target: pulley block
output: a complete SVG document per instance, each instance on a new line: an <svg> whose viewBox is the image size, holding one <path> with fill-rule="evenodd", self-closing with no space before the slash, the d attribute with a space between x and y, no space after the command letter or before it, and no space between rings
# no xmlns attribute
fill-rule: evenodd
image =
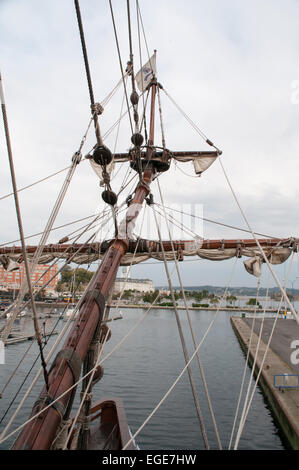
<svg viewBox="0 0 299 470"><path fill-rule="evenodd" d="M130 97L130 102L131 100L132 105L137 105L139 100L139 96L137 92L135 91L133 91Z"/></svg>
<svg viewBox="0 0 299 470"><path fill-rule="evenodd" d="M102 165L107 165L110 163L111 163L113 157L111 152L108 147L107 147L104 145L98 145L94 151L92 158L94 159L95 163Z"/></svg>
<svg viewBox="0 0 299 470"><path fill-rule="evenodd" d="M106 190L102 192L102 199L108 204L114 206L117 202L118 198L116 194L111 190Z"/></svg>
<svg viewBox="0 0 299 470"><path fill-rule="evenodd" d="M131 138L131 142L132 142L134 146L139 147L142 145L144 139L142 135L143 134L138 133L134 133L136 134L133 134Z"/></svg>

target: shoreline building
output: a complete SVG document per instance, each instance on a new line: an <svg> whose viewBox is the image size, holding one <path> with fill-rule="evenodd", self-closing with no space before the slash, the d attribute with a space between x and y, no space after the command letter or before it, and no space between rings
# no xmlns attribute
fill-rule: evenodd
<svg viewBox="0 0 299 470"><path fill-rule="evenodd" d="M5 270L3 266L0 266L0 290L19 290L22 282L26 277L24 262L19 265L19 269L9 271ZM58 272L58 264L55 264L50 267L46 264L38 264L31 279L32 279L32 284L36 284L38 288L43 286L47 282ZM50 293L54 292L56 286L58 281L58 276L55 276L50 282L44 289L46 293ZM41 279L39 279L43 273L45 273Z"/></svg>
<svg viewBox="0 0 299 470"><path fill-rule="evenodd" d="M113 295L118 294L124 290L134 290L142 293L153 292L156 290L151 279L133 279L129 277L129 271L130 273L129 267L123 266L121 269L121 277L116 277L113 291Z"/></svg>
<svg viewBox="0 0 299 470"><path fill-rule="evenodd" d="M151 292L155 291L152 280L148 279L134 279L128 278L127 280L124 278L116 278L113 293L115 294L119 294L123 289L126 290L133 290L146 293L147 292Z"/></svg>

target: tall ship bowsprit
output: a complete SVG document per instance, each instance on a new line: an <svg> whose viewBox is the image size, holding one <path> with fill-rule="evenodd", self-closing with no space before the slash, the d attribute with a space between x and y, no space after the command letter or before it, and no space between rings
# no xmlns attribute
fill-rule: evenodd
<svg viewBox="0 0 299 470"><path fill-rule="evenodd" d="M189 122L203 140L208 150L198 149L185 151L174 149L168 140L161 94L175 103L160 81L156 63L157 51L152 54L147 50L148 57L138 65L133 51L134 39L138 45L141 59L141 31L143 24L138 0L136 6L138 32L134 35L130 0L126 2L128 26L129 55L125 67L121 55L112 2L109 2L120 67L121 79L105 100L100 103L95 101L92 76L79 1L75 0L74 4L78 26L90 100L91 115L88 127L77 150L74 154L64 182L38 245L29 245L24 233L6 106L1 78L1 99L4 125L20 238L20 243L0 247L0 261L7 273L18 269L24 263L26 274L16 299L6 310L6 322L2 325L1 338L5 345L17 318L27 308L32 312L35 338L39 348L40 370L2 431L0 438L1 443L14 436L13 450L87 449L98 450L137 450L138 434L142 428L132 435L126 418L125 405L121 399L113 396L100 399L94 396L93 387L106 377L101 362L105 345L113 332L111 324L111 297L119 266L131 266L152 259L164 265L185 363L177 382L185 372L188 376L202 440L206 449L210 447L200 405L200 398L191 368L191 361L197 362L203 383L203 392L207 398L218 448L223 449L199 353L200 347L221 309L221 301L209 328L200 343L194 331L180 271L180 264L189 257L199 257L206 260L219 261L244 258L244 268L260 282L262 267L266 267L280 290L281 302L278 315L284 305L298 324L298 314L273 268L298 254L299 238L275 238L254 232L244 213L223 166L221 150L184 114ZM170 214L167 205L167 188L163 188L163 173L172 171L177 163L192 162L195 177L205 177L204 173L217 160L221 167L246 224L246 238L230 239L206 239L183 226L179 218ZM68 265L89 265L97 261L98 267L50 351L45 355L42 327L37 314L36 295L47 286L37 287L35 274L37 265L59 263L57 275ZM49 243L49 237L55 227L55 221L72 178L83 160L88 160L99 180L104 209L90 218L79 233L74 236L66 235L56 243ZM129 151L117 152L104 144L105 136L102 132L102 124L105 120L105 107L117 89L124 89L123 103L127 108L113 126L115 130L123 119L129 119L131 133L128 137ZM181 322L181 315L177 306L169 261L174 263L192 339L193 349L189 354ZM12 431L12 426L27 397L33 394L37 397L27 422ZM148 239L142 234L144 208L151 213L152 225L158 234L156 239ZM182 239L173 239L171 229L172 223L192 235ZM122 186L117 189L113 187L114 175L122 168L127 170ZM94 127L95 134L92 149L84 154L87 134ZM160 216L165 221L169 239L162 239ZM44 387L38 392L33 387L40 376L44 378ZM101 235L111 222L113 227L114 237ZM83 243L79 238L89 231L93 232ZM244 425L244 419L236 437L238 444ZM128 194L124 192L132 180L134 185ZM136 233L137 220L141 224L140 233ZM156 297L149 309L158 301ZM134 176L129 181L128 173ZM117 301L121 301L122 291Z"/></svg>

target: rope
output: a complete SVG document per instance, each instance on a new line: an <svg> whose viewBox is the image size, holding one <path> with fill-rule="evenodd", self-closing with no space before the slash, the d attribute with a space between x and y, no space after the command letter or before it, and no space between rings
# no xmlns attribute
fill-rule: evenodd
<svg viewBox="0 0 299 470"><path fill-rule="evenodd" d="M44 377L47 390L48 388L48 375L44 358L42 346L41 335L39 328L35 303L33 293L31 282L29 265L27 257L21 213L18 196L17 189L16 179L15 175L13 157L10 139L6 108L2 83L2 78L0 73L1 102L2 110L5 132L8 155L11 177L13 187L15 204L17 218L19 231L22 245L22 250L26 274L27 282L29 290L30 299L32 307L33 313L34 327L37 341L39 346L41 362L43 369Z"/></svg>
<svg viewBox="0 0 299 470"><path fill-rule="evenodd" d="M26 393L14 414L6 427L0 437L0 439L3 438L16 416L33 387L37 380L41 372L41 369L29 388ZM137 327L144 319L151 308L159 297L160 293L154 301L145 314L135 326L113 349L103 360L103 362L114 352ZM80 305L77 305L70 319L65 328L60 335L52 349L49 354L47 358L47 363L53 354L57 347L66 330L67 326L75 314L75 312ZM13 434L12 432L9 437ZM3 439L6 440L6 438Z"/></svg>
<svg viewBox="0 0 299 470"><path fill-rule="evenodd" d="M51 228L50 232L58 229L63 228L67 226L72 225L81 221L83 221L91 218L95 216L94 215L93 213L92 215L82 218L76 220L53 228ZM15 243L20 241L20 239L16 239L16 240L11 241L1 244L0 243L0 247L5 246L10 244ZM120 191L118 192L118 196L136 176L136 174L135 173L133 177L125 186L121 187ZM45 232L40 232L35 234L24 237L24 239L27 239L32 238L39 235L41 235ZM72 232L71 234L75 233L76 232ZM80 229L81 228L77 229L80 230Z"/></svg>
<svg viewBox="0 0 299 470"><path fill-rule="evenodd" d="M19 189L18 188L18 193L36 185L53 177L69 169L72 166L68 166L64 168L41 179L34 182ZM109 94L101 101L101 105L108 104L108 103L115 93L119 87L122 82L122 78ZM5 199L11 196L13 196L13 192L0 197L0 201L1 200ZM125 77L128 76L126 72ZM87 159L82 160L86 162ZM29 237L24 237L27 238Z"/></svg>
<svg viewBox="0 0 299 470"><path fill-rule="evenodd" d="M118 120L114 122L114 123L103 135L103 140L106 140L107 138L118 124L120 120L122 120L129 112L133 107L133 105L130 105L129 108L129 110L127 109Z"/></svg>
<svg viewBox="0 0 299 470"><path fill-rule="evenodd" d="M256 363L261 340L264 323L265 315L267 306L269 289L269 281L270 273L268 273L267 289L266 294L266 301L264 306L261 325L258 338L254 359L251 371L250 377L244 402L240 420L239 429L237 436L237 441L240 437L240 430L243 429L245 422L244 417L248 400L250 389L253 379L253 375L256 367Z"/></svg>
<svg viewBox="0 0 299 470"><path fill-rule="evenodd" d="M236 438L234 450L238 448L240 438L243 431L246 420L250 409L255 392L258 384L261 373L262 372L265 360L271 343L275 328L279 314L283 300L283 296L282 294L280 302L273 324L272 328L266 347L259 371L257 375L256 379L250 399L242 421L240 421L238 433ZM291 271L292 261L293 263L293 257L294 253L292 253L292 259L291 257L288 273L286 278L284 287L285 287Z"/></svg>
<svg viewBox="0 0 299 470"><path fill-rule="evenodd" d="M130 57L130 69L132 84L132 90L133 94L136 94L135 80L134 71L134 62L133 58L132 39L131 24L130 9L130 0L127 0L127 6L128 28L129 41ZM137 103L133 105L134 112L135 130L136 134L138 131L138 119L139 121L138 112L138 101L137 99Z"/></svg>
<svg viewBox="0 0 299 470"><path fill-rule="evenodd" d="M179 268L176 254L174 248L173 241L171 235L171 233L166 215L166 212L164 208L164 203L161 189L159 179L157 181L161 202L164 210L164 214L167 225L170 240L176 268L177 274L179 281L182 294L187 315L188 322L192 338L194 349L198 348L193 327L188 307L183 284L181 277ZM197 359L201 375L208 404L217 441L219 449L222 450L222 445L220 439L215 417L214 412L209 393L204 371L200 358L199 354L197 352Z"/></svg>
<svg viewBox="0 0 299 470"><path fill-rule="evenodd" d="M102 107L106 106L111 99L115 94L118 89L123 82L122 77L112 90L101 102ZM127 71L124 75L125 79L126 77L127 79L128 73Z"/></svg>
<svg viewBox="0 0 299 470"><path fill-rule="evenodd" d="M200 177L197 175L191 175L185 172L177 163L176 161L175 163L175 168L177 169L186 176L197 179Z"/></svg>
<svg viewBox="0 0 299 470"><path fill-rule="evenodd" d="M2 390L0 394L1 398L5 390L21 364L25 358L33 344L34 344L34 341L32 341L29 346L28 348L23 355L17 366L14 370L6 384ZM14 402L16 397L27 379L30 373L37 361L38 357L37 358L33 364L22 383L18 391L3 417L1 418L0 423L1 424L7 412L11 406ZM50 332L50 337L52 333L55 329L59 321L59 318L52 330L52 332ZM64 308L63 312L62 313L66 310L69 304L70 300L69 300ZM37 282L43 277L48 270L46 270L40 277ZM77 238L79 238L86 231L84 230ZM74 290L73 296L74 296L79 286L78 285L75 291ZM79 269L79 265L75 268L75 272ZM88 270L91 264L92 263L88 263ZM48 340L46 340L44 346L47 344ZM66 253L68 249L66 249L65 252ZM50 266L48 269L52 268ZM54 309L55 305L53 305ZM51 310L50 315L52 312Z"/></svg>
<svg viewBox="0 0 299 470"><path fill-rule="evenodd" d="M26 350L15 368L0 393L0 398L2 398L5 391L12 379L15 375L21 364L31 348L34 343L34 340L32 340L29 345L29 346ZM0 421L0 425L2 421L4 417L4 416L3 416Z"/></svg>
<svg viewBox="0 0 299 470"><path fill-rule="evenodd" d="M199 262L204 260L200 258L196 258L198 259L184 260L184 263L191 262ZM156 262L147 262L147 260L145 260L146 265L155 265L153 264L158 265L156 264L162 261L159 260L154 261ZM174 262L174 260L168 260L168 263L170 263Z"/></svg>
<svg viewBox="0 0 299 470"><path fill-rule="evenodd" d="M181 230L189 236L191 235L193 237L199 237L199 235L185 226L180 222L175 219L171 214L167 213L167 220L174 226L181 229ZM157 209L156 211L161 217L162 215ZM175 223L175 221L177 222L179 223ZM157 205L157 203L154 204ZM166 215L166 212L165 213Z"/></svg>
<svg viewBox="0 0 299 470"><path fill-rule="evenodd" d="M245 229L226 224L203 217L197 216L193 214L188 213L165 206L165 208L178 213L190 216L191 217L195 218L218 225L244 232L249 233L252 231ZM280 240L276 237L272 236L263 234L258 232L254 232L254 234L268 238L277 238L277 240ZM159 205L160 204L156 203L155 204L159 206Z"/></svg>
<svg viewBox="0 0 299 470"><path fill-rule="evenodd" d="M258 300L260 288L261 278L260 280L260 276L257 281L257 294L256 299L257 299L254 311L252 324L250 336L247 353L246 360L243 371L243 373L240 390L236 409L233 425L230 439L228 449L229 451L231 448L233 437L235 430L236 423L239 412L240 402L241 404L241 399L245 382L246 373L249 360L249 353L251 348L251 344L254 330L254 326L256 317L256 313L258 304Z"/></svg>
<svg viewBox="0 0 299 470"><path fill-rule="evenodd" d="M198 345L196 349L191 356L188 362L183 369L171 386L162 398L154 409L149 415L144 422L138 429L127 443L122 450L126 450L130 443L133 442L145 426L159 409L175 387L182 377L191 363L204 341L215 322L221 309L220 305L215 315L207 329L202 339ZM237 261L237 258L234 263L229 281L223 294L221 298L220 303L224 300L229 286L231 282Z"/></svg>
<svg viewBox="0 0 299 470"><path fill-rule="evenodd" d="M103 349L106 343L109 333L109 332L108 328L103 342L100 346L97 358L95 364L89 377L88 383L81 399L81 401L76 414L73 420L73 421L72 425L68 433L67 438L62 448L64 450L66 450L69 442L72 436L73 430L79 417L82 407L86 399L86 397L90 389L93 378L97 368L99 364L100 359L102 355ZM115 320L112 317L111 321Z"/></svg>
<svg viewBox="0 0 299 470"><path fill-rule="evenodd" d="M62 204L77 166L81 159L81 151L84 145L92 121L90 120L86 131L81 140L78 150L74 155L72 160L72 164L64 181L49 218L36 250L30 266L29 274L31 283L31 277L34 272L40 256L46 243L54 223ZM21 285L18 296L15 302L7 309L7 313L11 311L13 312L11 316L8 320L2 336L4 342L5 342L15 320L17 315L17 311L20 306L20 304L24 297L26 291L29 284L24 281ZM34 320L36 325L38 324L37 320Z"/></svg>
<svg viewBox="0 0 299 470"><path fill-rule="evenodd" d="M42 290L61 272L64 267L72 261L75 257L89 242L93 237L93 235L80 247L79 247L77 251L69 258L67 260L57 272L42 286L35 292L35 296L36 295ZM18 314L30 303L30 299L29 301L25 302L22 307L18 306L19 310L17 310L17 314ZM87 232L87 227L82 233L82 234L79 234L76 240L78 240L83 233ZM94 221L90 222L89 226L90 225L99 218L99 216L96 216L94 220ZM45 271L40 277L38 281L37 282L42 278L45 273ZM68 249L67 247L64 253L67 253ZM5 310L8 311L9 309ZM49 267L48 270L50 269Z"/></svg>
<svg viewBox="0 0 299 470"><path fill-rule="evenodd" d="M53 177L65 171L71 167L69 166L67 167L62 169L50 175L32 183L17 190L18 192L19 193L24 190L29 188L40 183ZM5 199L13 195L15 193L11 192L13 193L10 193L0 197L0 201L1 200Z"/></svg>
<svg viewBox="0 0 299 470"><path fill-rule="evenodd" d="M63 419L59 426L57 433L53 441L51 446L51 450L61 450L64 442L67 437L67 433L69 428L71 424L71 419Z"/></svg>
<svg viewBox="0 0 299 470"><path fill-rule="evenodd" d="M82 414L81 411L87 395L90 389L94 374L95 368L89 379L88 384L86 384L85 388L80 404L79 409L78 409L71 428L68 435L67 439L64 445L63 449L66 449L70 439L75 425L79 417ZM109 331L108 330L105 337L104 342L101 346L98 356L95 361L97 365L98 364L102 354L104 346L106 342ZM137 251L139 241L138 237L138 242L137 242L127 275L126 280L127 281L129 273ZM142 221L140 229L139 238L140 236L144 221L146 207L145 205L144 209ZM125 288L125 284L120 295L118 304L116 308L117 309L116 313L118 312L118 308L120 300L123 294ZM85 416L87 420L87 418L89 417ZM108 314L106 318L108 318Z"/></svg>
<svg viewBox="0 0 299 470"><path fill-rule="evenodd" d="M92 215L82 218L76 220L59 226L52 228L51 231L54 231L67 226L72 225L81 221L89 219L95 216L94 215L93 213ZM15 243L20 241L20 239L16 239L16 240L11 241L1 244L0 247L5 246L10 244ZM36 236L44 234L42 233L44 232L40 232L38 233L24 237L24 239L27 239L32 238ZM73 231L71 234L74 233Z"/></svg>
<svg viewBox="0 0 299 470"><path fill-rule="evenodd" d="M146 37L145 30L144 26L140 9L139 2L140 1L136 0L137 13L138 13L140 20L142 28L144 39L146 47L148 58L150 65L152 73L153 73L153 69L152 67L150 55L147 41Z"/></svg>
<svg viewBox="0 0 299 470"><path fill-rule="evenodd" d="M212 141L208 138L192 120L182 109L169 94L169 92L168 94L164 88L163 89L163 90L166 95L170 100L183 116L187 121L195 130L202 138L207 144L216 149L220 156L221 152L222 153L219 148L214 145Z"/></svg>
<svg viewBox="0 0 299 470"><path fill-rule="evenodd" d="M140 71L142 68L142 53L141 46L140 25L140 18L138 10L138 0L136 0L136 9L137 23L138 39L139 53ZM145 141L147 141L148 140L147 135L147 131L145 113L145 109L147 101L145 102L144 95L144 84L142 80L142 87L143 113L142 123L141 123L139 132L141 133L142 128L142 124L144 121L144 125ZM148 89L147 97L148 99L149 94L149 90Z"/></svg>
<svg viewBox="0 0 299 470"><path fill-rule="evenodd" d="M0 441L4 437L17 415L22 406L38 379L43 369L40 369L36 375L34 379L28 389L17 408L0 436ZM66 325L61 332L58 337L47 357L46 362L48 363L50 359L54 353L57 348L67 329L76 312L76 307L73 313L67 322ZM83 246L78 249L74 255L72 255L69 261L66 262L61 269L62 269L71 261L75 254L76 254L81 251L84 246L92 239L94 235L91 236L85 243ZM80 301L79 300L78 309L80 305ZM27 305L25 304L24 308ZM81 297L81 301L83 300Z"/></svg>
<svg viewBox="0 0 299 470"><path fill-rule="evenodd" d="M142 130L143 125L144 125L145 135L145 141L147 141L148 140L146 124L146 113L147 105L150 93L150 88L149 90L148 88L147 93L144 103L143 101L143 111L139 131L141 134ZM144 92L142 95L144 99Z"/></svg>
<svg viewBox="0 0 299 470"><path fill-rule="evenodd" d="M86 74L89 92L90 97L91 109L93 114L93 118L96 136L98 144L102 146L102 140L98 120L98 116L96 112L94 112L95 108L95 103L92 83L90 71L88 58L86 46L84 33L81 15L79 3L79 0L74 0L79 30L81 42L81 46L84 60Z"/></svg>
<svg viewBox="0 0 299 470"><path fill-rule="evenodd" d="M20 403L19 407L16 411L16 412L11 419L7 426L3 432L1 436L2 437L9 428L11 423L12 423L17 413L21 407L24 402L25 399L28 395L31 390L30 388L24 398L24 400ZM72 317L73 315L74 317L75 312L74 310ZM79 250L83 248L81 247L78 251L76 252L81 251ZM33 386L35 382L35 380L32 385ZM40 373L41 372L39 372L38 377ZM107 222L108 221L104 222L107 223ZM85 242L88 243L88 242L89 241ZM93 223L92 221L91 224ZM58 344L57 342L56 344ZM48 358L47 359L48 361Z"/></svg>
<svg viewBox="0 0 299 470"><path fill-rule="evenodd" d="M34 366L37 361L38 357L29 370L17 392L14 397L6 411L3 417L1 418L0 423L0 425L7 413L14 402L18 394L23 386ZM16 371L16 370L24 359L28 352L34 342L32 342L29 347L25 354L23 356L17 367L14 372ZM15 373L13 373L3 390L4 391L14 374ZM59 318L52 330L53 331L54 331L59 321ZM68 306L69 302L68 300L68 304L64 307L64 312ZM79 238L85 231L85 230L77 237ZM43 346L44 348L48 341L46 339L45 345ZM80 268L77 266L76 271ZM40 278L45 274L44 272ZM88 267L89 269L90 264L90 262ZM67 250L66 248L65 253ZM95 235L92 236L95 237Z"/></svg>
<svg viewBox="0 0 299 470"><path fill-rule="evenodd" d="M186 364L188 364L189 360L188 354L183 333L181 324L177 309L171 280L169 274L168 268L165 255L165 251L163 245L160 231L156 216L155 208L152 207L155 219L157 231L161 246L164 264L165 269L172 298L180 339ZM194 401L201 430L204 442L205 448L209 450L209 445L205 427L197 395L194 381L192 373L190 368L188 365L188 371L189 379Z"/></svg>
<svg viewBox="0 0 299 470"><path fill-rule="evenodd" d="M113 153L113 158L116 152L116 148L118 140L120 127L122 112L123 114L123 109L125 97L125 94L123 94L123 98L122 100L120 114L119 121L117 127L117 132L115 140L114 148ZM113 174L112 179L116 177L120 171L123 166L124 162L122 162L119 168L116 173Z"/></svg>
<svg viewBox="0 0 299 470"><path fill-rule="evenodd" d="M23 387L39 358L39 356L37 356L28 371L15 394L4 413L2 417L1 416L0 424L2 423L8 412L14 403L16 399ZM34 344L34 340L33 340L23 356L22 357L17 367L14 372L11 376L4 388L5 389L11 380L14 374L18 368L25 358L33 344ZM52 329L48 337L45 341L43 345L43 349L44 349L48 342L53 332L58 324L60 320L60 318L59 317ZM68 306L69 302L69 300L66 306L65 305L63 312L61 313L64 313ZM42 371L42 369L39 370Z"/></svg>
<svg viewBox="0 0 299 470"><path fill-rule="evenodd" d="M162 139L162 146L164 150L166 148L165 135L163 121L162 110L161 103L160 90L160 86L157 87L158 93L158 104L160 120L161 133Z"/></svg>
<svg viewBox="0 0 299 470"><path fill-rule="evenodd" d="M20 192L31 187L49 179L69 169L72 166L68 166L64 168L43 178L23 187L17 190ZM122 79L120 79L120 80L117 84L107 96L101 101L101 105L103 106L108 104L108 103L114 95L119 87L122 83ZM0 197L0 201L1 200L5 199L11 196L13 196L13 192ZM127 78L127 73L125 73L125 77ZM83 159L84 162L88 159ZM92 122L93 118L91 118ZM120 116L119 121L121 118ZM24 237L27 238L29 237Z"/></svg>
<svg viewBox="0 0 299 470"><path fill-rule="evenodd" d="M36 294L39 292L55 278L63 268L65 265L53 276L52 276L48 282L36 292ZM118 194L120 194L125 188L136 176L135 174L134 176L125 186L121 188ZM13 308L17 308L17 304L15 303L14 303L5 311L8 312ZM26 302L21 309L19 309L16 315L22 311L29 303L30 302ZM96 216L96 217L91 223L86 226L90 227L94 222L98 220L99 216ZM39 282L39 281L45 274L50 268L50 266L40 277L35 285ZM77 252L70 258L73 259ZM10 324L8 324L8 328L11 328ZM68 260L66 264L70 262L70 260ZM18 305L18 309L20 307L19 303ZM88 230L86 230L82 233L84 233ZM83 220L85 219L81 219L79 220ZM35 256L36 258L36 254L35 252ZM104 216L105 215L101 216L104 217ZM105 210L103 213L104 214Z"/></svg>
<svg viewBox="0 0 299 470"><path fill-rule="evenodd" d="M132 135L133 133L133 128L131 118L129 101L128 100L127 92L124 77L124 73L123 68L120 51L119 43L116 28L114 16L112 3L111 0L109 0L110 9L114 32L117 49L119 61L120 68L123 82L125 95L126 97L127 109L129 117L130 124Z"/></svg>
<svg viewBox="0 0 299 470"><path fill-rule="evenodd" d="M62 398L65 395L75 388L79 384L93 372L91 370L83 376L74 384L67 390L39 412L17 428L8 435L5 436L6 431L8 430L12 422L28 396L39 377L41 370L40 370L35 377L32 383L23 398L10 421L0 436L0 445L7 440L26 426L30 422L41 414ZM148 314L152 307L157 301L161 294L159 293L155 300L154 300L145 313L135 324L116 346L103 358L99 365L102 365L125 341L137 328L144 320ZM48 355L46 361L48 362L56 350L59 343L65 334L72 320L72 317L70 317L67 322L65 326L59 335L56 341ZM73 315L76 314L74 310Z"/></svg>
<svg viewBox="0 0 299 470"><path fill-rule="evenodd" d="M229 186L233 196L238 206L243 218L257 245L274 279L282 293L282 294L292 313L295 320L299 325L299 320L298 315L291 303L287 295L285 290L282 286L270 263L253 231L240 204L238 199L233 189L228 177L221 160L220 155L218 159L222 169L226 180Z"/></svg>
<svg viewBox="0 0 299 470"><path fill-rule="evenodd" d="M125 280L124 285L120 294L116 307L116 314L118 313L119 309L120 302L122 297L125 290L126 284L131 271L132 265L136 255L138 246L139 245L140 237L142 229L144 222L145 215L146 209L147 206L144 206L143 214L142 219L141 225L140 229L139 234L136 245L133 255L132 259L128 268Z"/></svg>

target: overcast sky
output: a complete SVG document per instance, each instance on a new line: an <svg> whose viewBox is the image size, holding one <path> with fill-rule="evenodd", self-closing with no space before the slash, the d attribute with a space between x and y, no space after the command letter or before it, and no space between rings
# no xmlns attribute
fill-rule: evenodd
<svg viewBox="0 0 299 470"><path fill-rule="evenodd" d="M157 48L158 79L167 91L193 120L223 152L223 163L243 208L254 230L272 236L298 236L299 78L299 2L295 0L234 0L159 0L141 1L140 5L150 52ZM0 0L0 40L1 64L18 186L23 186L67 166L79 145L88 123L90 113L88 92L73 1ZM245 224L233 199L218 161L200 178L195 178L191 164L178 164L160 178L166 205L200 214L202 206L204 217L243 228ZM81 0L81 7L96 101L101 101L120 79L120 71L108 1ZM59 225L92 214L101 202L98 180L86 160L78 168L55 225ZM41 232L66 174L61 174L19 194L26 235ZM205 150L207 146L163 94L162 103L167 147L173 150ZM224 285L229 277L232 261L218 263L199 260L180 264L185 285ZM0 244L19 238L13 198L0 200L2 218ZM129 59L126 11L126 1L113 1L123 63ZM251 238L248 234L207 223L192 228L206 238ZM123 93L121 88L99 119L103 133L118 119ZM0 132L1 154L0 196L12 191L2 124ZM134 277L151 277L157 286L165 283L164 267L151 265L132 268ZM240 259L232 285L255 286L256 280L247 274ZM130 131L127 123L121 125L117 151L126 151L130 146ZM135 72L139 67L135 6L132 1L132 12ZM123 166L119 174L112 182L113 189L117 191L128 167ZM54 242L80 225L52 233L50 241ZM92 128L83 155L95 144ZM113 150L115 143L115 132L104 142ZM285 265L275 269L282 280L287 269ZM290 279L299 275L297 262ZM155 200L160 200L155 183L153 189ZM143 45L143 58L147 60ZM36 243L37 237L29 242Z"/></svg>

